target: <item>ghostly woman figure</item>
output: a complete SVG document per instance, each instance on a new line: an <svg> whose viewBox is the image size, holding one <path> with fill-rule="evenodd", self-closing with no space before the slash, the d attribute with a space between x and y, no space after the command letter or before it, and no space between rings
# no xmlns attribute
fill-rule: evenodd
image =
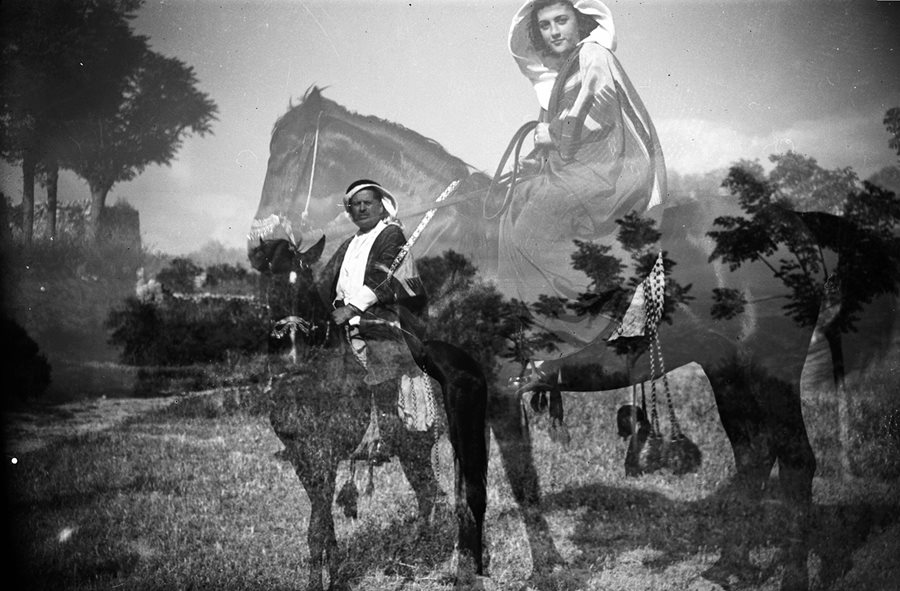
<svg viewBox="0 0 900 591"><path fill-rule="evenodd" d="M616 220L633 211L642 213L662 203L666 193L665 163L657 134L644 105L614 53L617 37L610 10L599 0L537 0L526 2L514 16L509 35L509 48L522 73L532 82L541 110L534 137L540 172L519 182L500 219L499 286L504 293L530 303L545 295L573 300L589 290L589 277L572 266L573 240L592 241L611 248L610 254L628 263L616 240ZM586 342L596 337L606 318L562 317L550 328L568 342Z"/></svg>

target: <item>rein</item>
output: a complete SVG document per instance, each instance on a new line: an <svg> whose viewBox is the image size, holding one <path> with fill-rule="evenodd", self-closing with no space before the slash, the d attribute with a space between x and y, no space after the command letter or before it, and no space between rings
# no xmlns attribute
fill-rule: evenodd
<svg viewBox="0 0 900 591"><path fill-rule="evenodd" d="M519 165L519 158L522 146L529 133L537 127L538 121L529 121L521 126L515 133L506 148L493 177L485 199L483 203L483 214L485 219L495 219L508 208L518 179ZM490 216L487 212L487 199L493 192L497 185L508 179L509 184L501 207ZM509 175L503 175L503 171L510 157L514 152L513 169Z"/></svg>

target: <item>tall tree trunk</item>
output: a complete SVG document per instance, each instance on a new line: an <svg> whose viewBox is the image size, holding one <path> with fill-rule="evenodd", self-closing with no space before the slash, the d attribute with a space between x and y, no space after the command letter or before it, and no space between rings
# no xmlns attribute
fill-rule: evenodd
<svg viewBox="0 0 900 591"><path fill-rule="evenodd" d="M103 209L105 206L105 201L109 191L109 187L101 186L92 183L90 184L91 196L91 211L86 230L86 239L92 243L96 243L99 235L100 225L100 221Z"/></svg>
<svg viewBox="0 0 900 591"><path fill-rule="evenodd" d="M847 480L851 478L851 466L849 454L851 428L850 423L850 394L846 387L845 380L845 369L843 353L841 332L836 323L826 326L824 333L828 344L832 359L833 376L837 398L838 418L839 455L842 480Z"/></svg>
<svg viewBox="0 0 900 591"><path fill-rule="evenodd" d="M36 164L34 157L30 154L26 152L22 162L23 180L22 219L23 242L27 246L31 246L33 239L34 213L35 202L34 195L35 169Z"/></svg>
<svg viewBox="0 0 900 591"><path fill-rule="evenodd" d="M56 238L57 220L58 186L58 180L59 172L58 163L54 160L50 160L46 162L47 172L47 182L46 186L47 194L48 224L48 229L50 240L54 242Z"/></svg>

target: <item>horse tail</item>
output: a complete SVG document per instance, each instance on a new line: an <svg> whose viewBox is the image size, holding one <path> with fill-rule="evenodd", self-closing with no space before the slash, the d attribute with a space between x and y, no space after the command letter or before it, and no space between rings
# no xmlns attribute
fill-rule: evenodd
<svg viewBox="0 0 900 591"><path fill-rule="evenodd" d="M487 464L486 416L487 408L487 380L480 365L462 349L439 341L426 341L427 365L431 371L437 370L443 377L442 387L446 386L449 391L448 402L455 407L454 417L459 420L456 430L464 447L471 453L460 453L461 467L468 480L486 482Z"/></svg>
<svg viewBox="0 0 900 591"><path fill-rule="evenodd" d="M412 327L419 321L407 307L400 305L398 311L403 336L415 362L421 370L439 382L442 390L444 406L447 416L450 439L461 470L466 481L481 487L485 486L487 471L486 411L487 405L487 381L480 364L460 348L441 341L420 339Z"/></svg>

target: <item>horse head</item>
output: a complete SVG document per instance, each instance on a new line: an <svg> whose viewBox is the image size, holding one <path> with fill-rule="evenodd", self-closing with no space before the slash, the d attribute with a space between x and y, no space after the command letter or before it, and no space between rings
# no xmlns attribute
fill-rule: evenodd
<svg viewBox="0 0 900 591"><path fill-rule="evenodd" d="M259 237L259 243L248 248L248 258L253 268L264 274L280 274L289 272L292 268L295 250L292 244L286 239L265 240Z"/></svg>
<svg viewBox="0 0 900 591"><path fill-rule="evenodd" d="M252 223L248 251L258 250L258 238L265 240L282 237L279 225L288 221L297 232L297 238L308 239L324 234L329 238L328 256L339 243L338 239L355 230L345 214L342 204L344 189L358 178L376 178L401 198L400 217L404 225L414 229L426 212L435 207L435 199L452 181L463 179L456 194L459 198L446 202L418 239L417 254L437 254L452 249L472 257L483 270L495 266L495 225L484 221L482 201L491 179L449 153L437 142L399 124L370 115L360 115L324 97L320 89L313 87L276 122L272 132L267 170L256 215ZM251 264L256 264L251 251Z"/></svg>

